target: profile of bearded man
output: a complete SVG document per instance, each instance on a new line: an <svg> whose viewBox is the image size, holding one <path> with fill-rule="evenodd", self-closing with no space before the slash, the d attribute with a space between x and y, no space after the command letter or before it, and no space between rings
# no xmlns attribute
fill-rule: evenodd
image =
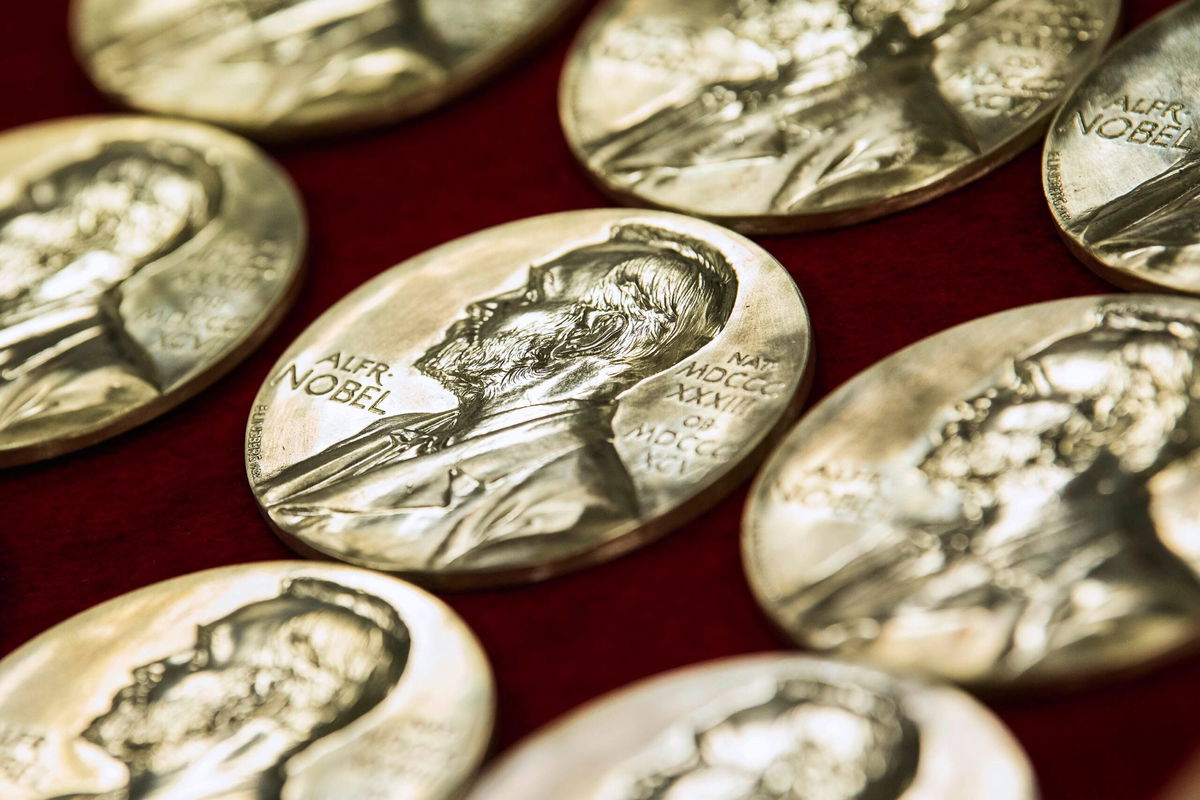
<svg viewBox="0 0 1200 800"><path fill-rule="evenodd" d="M102 422L160 394L163 388L153 357L128 333L121 311L124 282L197 236L214 218L221 199L221 177L200 153L176 143L115 141L99 146L93 153L31 181L15 201L0 210L0 439L12 444L40 439L41 432L63 423L79 429Z"/></svg>
<svg viewBox="0 0 1200 800"><path fill-rule="evenodd" d="M961 681L987 675L1048 677L1083 670L1103 653L1107 662L1118 658L1113 641L1132 659L1166 651L1191 638L1200 604L1200 574L1163 540L1155 506L1154 481L1171 470L1189 469L1200 438L1200 409L1192 394L1200 374L1200 327L1192 320L1116 303L1103 306L1087 329L1058 338L1012 360L995 385L956 404L953 414L931 434L918 467L920 481L907 490L926 494L909 519L887 518L888 509L873 507L856 522L882 526L887 535L830 574L784 598L783 607L815 646L854 655L894 647L915 664L937 659Z"/></svg>
<svg viewBox="0 0 1200 800"><path fill-rule="evenodd" d="M199 629L192 648L133 670L133 683L117 692L108 711L91 722L82 737L128 767L127 786L100 794L71 794L54 800L150 800L154 798L186 798L190 800L279 800L284 785L288 760L319 739L348 726L381 703L400 679L409 659L411 632L392 606L375 596L325 580L302 578L287 581L279 595L244 606Z"/></svg>
<svg viewBox="0 0 1200 800"><path fill-rule="evenodd" d="M385 107L440 82L463 53L445 41L430 22L422 0L198 0L182 10L165 7L159 13L146 1L139 20L111 42L100 43L91 61L103 84L140 103L242 127L258 128L276 122L318 125L350 115L371 115L363 100Z"/></svg>
<svg viewBox="0 0 1200 800"><path fill-rule="evenodd" d="M613 445L612 419L621 394L644 379L669 368L696 352L724 328L736 295L736 274L723 254L694 238L657 227L629 224L616 227L606 241L570 250L530 269L524 287L478 302L414 363L418 370L442 384L459 400L455 410L391 416L266 479L259 489L271 516L286 529L324 540L371 529L403 546L408 560L415 551L426 567L485 569L519 562L532 545L541 558L603 543L617 526L639 519L637 489Z"/></svg>
<svg viewBox="0 0 1200 800"><path fill-rule="evenodd" d="M920 733L894 699L855 685L839 685L803 680L780 681L773 696L732 711L705 710L704 719L691 722L663 737L674 757L657 768L627 768L628 776L612 784L614 791L603 795L604 800L691 800L695 798L721 798L725 800L895 800L903 795L916 776L920 750Z"/></svg>
<svg viewBox="0 0 1200 800"><path fill-rule="evenodd" d="M830 209L875 197L886 187L909 188L926 184L955 166L979 155L982 147L971 124L945 95L935 66L941 37L992 7L996 0L894 2L890 0L728 0L729 13L705 28L686 30L686 36L707 42L703 60L726 59L726 75L702 83L681 97L674 88L662 103L628 126L584 144L590 162L602 168L610 181L662 198L676 186L712 186L722 176L739 190L722 200L750 203L771 214Z"/></svg>

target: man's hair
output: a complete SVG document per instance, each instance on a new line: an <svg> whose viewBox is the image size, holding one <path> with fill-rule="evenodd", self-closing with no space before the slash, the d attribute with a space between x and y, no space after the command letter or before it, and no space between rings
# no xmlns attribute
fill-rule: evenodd
<svg viewBox="0 0 1200 800"><path fill-rule="evenodd" d="M639 778L631 796L637 800L660 800L683 776L712 766L742 771L757 779L753 800L780 800L811 795L797 790L822 790L821 797L839 800L891 800L904 793L915 777L919 759L920 732L896 699L856 684L841 684L805 679L780 680L772 697L760 703L721 712L706 720L697 719L691 735L697 746L686 762ZM711 764L712 755L704 753L703 738L714 735L738 737L739 731L763 725L762 736L786 737L783 759L792 769L777 770L777 774L759 774L753 759L741 765L725 760ZM822 736L829 733L830 714L857 720L864 750L851 762L839 747L822 747ZM835 730L844 735L848 731L843 725ZM728 747L725 756L737 749ZM835 744L846 745L844 738Z"/></svg>
<svg viewBox="0 0 1200 800"><path fill-rule="evenodd" d="M30 185L28 206L16 212L49 210L62 204L86 185L103 180L116 179L130 183L137 193L135 200L154 186L152 181L170 176L183 179L187 192L173 199L186 219L175 238L162 242L148 258L152 258L175 247L183 240L192 237L216 215L222 199L223 186L218 172L200 151L184 144L158 139L143 142L118 140L103 144L94 155L63 166Z"/></svg>
<svg viewBox="0 0 1200 800"><path fill-rule="evenodd" d="M563 263L595 264L598 260L611 266L580 300L580 326L590 332L582 338L571 336L544 355L549 359L585 355L598 356L614 365L614 381L624 386L672 366L703 347L721 331L728 320L736 298L737 276L725 255L693 237L649 225L627 224L614 229L607 243L578 249L556 260Z"/></svg>
<svg viewBox="0 0 1200 800"><path fill-rule="evenodd" d="M202 727L206 735L232 734L250 720L267 718L286 731L294 746L282 755L276 767L312 742L351 723L385 699L406 667L410 646L410 632L394 608L377 597L324 580L301 578L286 582L279 597L242 607L232 614L267 603L287 602L295 605L294 613L279 614L268 643L255 649L221 671L230 675L224 688L225 698ZM97 719L84 737L106 748L135 739L138 732L120 727L97 728ZM153 750L172 742L156 742L123 754L134 760L152 761ZM184 738L200 731L183 729L174 735ZM220 625L228 616L212 624Z"/></svg>
<svg viewBox="0 0 1200 800"><path fill-rule="evenodd" d="M19 306L30 276L17 273L29 271L44 280L88 252L105 251L131 262L134 268L150 263L192 238L215 217L223 196L219 172L196 150L172 141L150 140L145 142L115 141L102 144L93 154L62 166L30 182L19 201L0 211L0 247L16 248L0 267L0 315L8 308ZM5 229L20 217L57 212L80 198L82 191L103 183L112 183L127 189L129 194L105 193L94 199L95 207L82 208L72 230L58 233L59 238L36 252L28 252L29 244L21 244L22 234L6 233ZM131 215L131 208L138 203L145 203L169 210L166 220Z"/></svg>
<svg viewBox="0 0 1200 800"><path fill-rule="evenodd" d="M1116 303L1100 307L1089 330L1055 339L1012 362L1014 375L1024 369L1037 375L1040 360L1056 355L1078 358L1083 374L1094 374L1093 382L1084 389L1074 388L1075 400L1063 397L1058 401L1072 404L1071 417L1056 429L1057 436L1042 437L1040 454L1030 454L1030 463L1059 465L1081 473L1106 454L1121 465L1121 473L1132 477L1157 471L1184 452L1195 448L1200 430L1185 430L1186 437L1177 437L1176 429L1194 417L1192 387L1196 384L1200 353L1200 326L1194 320L1158 314L1132 304ZM945 453L965 444L994 410L992 398L959 404L940 436L935 453ZM939 458L928 461L923 468L935 477L948 478L975 495L986 498L992 476L973 474L962 462L949 474ZM1063 391L1047 383L1043 387L1016 384L1015 393L1025 402L1038 402ZM1085 370L1090 365L1100 369Z"/></svg>
<svg viewBox="0 0 1200 800"><path fill-rule="evenodd" d="M280 597L309 607L280 623L273 647L256 651L251 667L275 672L279 680L270 684L271 692L252 695L254 709L273 708L272 718L306 743L347 725L382 701L396 683L408 660L411 634L393 607L374 596L324 580L305 578L288 581Z"/></svg>

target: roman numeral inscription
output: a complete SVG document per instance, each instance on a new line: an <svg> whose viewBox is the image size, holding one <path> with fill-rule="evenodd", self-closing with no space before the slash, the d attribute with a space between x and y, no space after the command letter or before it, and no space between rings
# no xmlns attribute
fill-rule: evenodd
<svg viewBox="0 0 1200 800"><path fill-rule="evenodd" d="M753 412L760 400L777 398L786 388L786 383L773 379L779 361L761 356L735 353L722 363L710 363L693 360L683 365L674 373L677 380L667 393L666 398L682 404L744 417Z"/></svg>

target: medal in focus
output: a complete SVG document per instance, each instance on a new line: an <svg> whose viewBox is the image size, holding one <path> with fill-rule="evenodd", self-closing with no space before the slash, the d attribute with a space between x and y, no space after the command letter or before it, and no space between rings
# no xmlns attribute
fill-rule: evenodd
<svg viewBox="0 0 1200 800"><path fill-rule="evenodd" d="M448 607L415 587L375 573L342 566L276 562L211 570L153 585L100 605L51 629L0 661L0 727L4 769L0 769L0 793L12 800L130 800L177 797L211 800L356 797L439 800L456 797L481 760L491 733L494 699L490 669L474 636Z"/></svg>
<svg viewBox="0 0 1200 800"><path fill-rule="evenodd" d="M877 364L830 396L797 426L758 477L747 509L743 540L746 568L757 597L776 622L803 646L897 668L915 668L968 684L1017 689L1095 678L1137 668L1173 655L1200 634L1200 551L1196 493L1200 416L1195 390L1200 372L1200 301L1135 295L1080 298L1036 305L982 318L927 339Z"/></svg>
<svg viewBox="0 0 1200 800"><path fill-rule="evenodd" d="M301 549L452 589L534 580L615 556L674 526L720 499L795 409L807 384L810 342L807 313L793 280L773 258L748 240L709 223L660 212L601 210L538 217L481 232L428 252L366 283L317 320L282 357L256 399L247 434L247 467L253 490L272 526Z"/></svg>
<svg viewBox="0 0 1200 800"><path fill-rule="evenodd" d="M781 232L849 224L917 205L971 181L1033 142L1068 88L1095 62L1113 31L1119 4L1114 0L989 0L898 2L871 0L724 0L701 4L679 0L609 0L585 28L569 61L562 83L561 114L570 146L601 188L625 203L682 211L749 231Z"/></svg>
<svg viewBox="0 0 1200 800"><path fill-rule="evenodd" d="M74 0L73 33L77 54L98 87L121 103L147 111L196 118L240 130L256 137L282 139L371 126L424 112L471 88L526 50L568 15L577 0L218 0L188 0L166 3L155 0Z"/></svg>
<svg viewBox="0 0 1200 800"><path fill-rule="evenodd" d="M287 177L254 146L226 132L193 123L136 117L83 117L22 128L0 136L0 450L0 465L23 463L78 449L133 427L179 403L224 373L269 333L294 295L307 232L300 200Z"/></svg>
<svg viewBox="0 0 1200 800"><path fill-rule="evenodd" d="M643 681L585 706L527 740L485 773L466 800L691 800L696 797L735 800L868 800L1034 800L1037 795L1030 767L1015 740L987 710L960 691L898 678L864 667L794 655L769 654L710 662Z"/></svg>
<svg viewBox="0 0 1200 800"><path fill-rule="evenodd" d="M1200 232L1194 222L1200 199L1197 188L1200 160L1195 99L1200 88L1200 6L1183 2L1126 37L1080 85L1059 113L1046 143L1043 166L1045 190L1056 222L1073 253L1107 280L1127 288L1200 293Z"/></svg>

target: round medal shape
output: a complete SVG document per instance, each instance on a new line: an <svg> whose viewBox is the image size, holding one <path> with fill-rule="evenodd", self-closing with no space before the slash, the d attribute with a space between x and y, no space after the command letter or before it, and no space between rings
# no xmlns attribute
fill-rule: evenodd
<svg viewBox="0 0 1200 800"><path fill-rule="evenodd" d="M1200 88L1200 6L1182 2L1126 37L1077 88L1053 122L1044 152L1043 173L1045 191L1058 227L1073 253L1104 278L1125 288L1175 291L1200 294L1200 234L1192 219L1200 204L1196 172L1200 157L1197 107L1189 100Z"/></svg>
<svg viewBox="0 0 1200 800"><path fill-rule="evenodd" d="M121 103L144 110L206 120L262 138L283 139L365 127L411 116L431 109L474 86L520 55L567 17L579 0L171 0L74 0L73 39L79 58L99 88Z"/></svg>
<svg viewBox="0 0 1200 800"><path fill-rule="evenodd" d="M494 690L489 666L477 641L461 620L438 599L393 578L349 567L298 562L271 562L206 571L156 584L106 602L53 628L0 661L0 718L6 769L0 771L0 791L10 800L132 800L154 797L236 800L285 797L300 800L341 797L423 800L456 797L483 757L493 725Z"/></svg>
<svg viewBox="0 0 1200 800"><path fill-rule="evenodd" d="M561 116L573 150L602 189L629 204L680 210L754 232L782 232L849 224L914 206L971 181L1033 142L1070 85L1094 63L1113 31L1119 7L1117 0L921 0L917 2L849 2L834 0L609 0L586 26L570 58L561 87Z"/></svg>
<svg viewBox="0 0 1200 800"><path fill-rule="evenodd" d="M487 771L466 800L682 800L701 797L734 800L790 800L798 797L837 800L1034 800L1037 795L1030 767L1015 740L987 710L959 690L897 677L865 667L795 655L766 654L718 661L679 670L632 685L575 711L525 742Z"/></svg>
<svg viewBox="0 0 1200 800"><path fill-rule="evenodd" d="M1200 530L1196 505L1200 438L1200 301L1135 295L1079 298L1030 306L975 320L917 343L871 368L828 397L793 430L756 480L744 520L744 557L752 588L775 621L801 645L896 668L913 668L979 687L1020 690L1081 681L1146 666L1191 644L1200 632Z"/></svg>
<svg viewBox="0 0 1200 800"><path fill-rule="evenodd" d="M795 284L779 263L750 241L710 223L666 213L595 209L537 217L483 231L432 250L374 278L327 311L284 354L261 389L249 421L246 450L250 484L272 526L302 551L400 574L439 588L470 588L539 579L615 556L669 529L714 503L740 479L797 408L809 373L810 332L807 313Z"/></svg>
<svg viewBox="0 0 1200 800"><path fill-rule="evenodd" d="M83 447L129 429L178 404L223 374L265 338L284 313L296 290L306 237L303 209L291 182L265 155L241 138L201 124L142 117L82 117L20 128L0 136L0 384L0 465L25 463Z"/></svg>

